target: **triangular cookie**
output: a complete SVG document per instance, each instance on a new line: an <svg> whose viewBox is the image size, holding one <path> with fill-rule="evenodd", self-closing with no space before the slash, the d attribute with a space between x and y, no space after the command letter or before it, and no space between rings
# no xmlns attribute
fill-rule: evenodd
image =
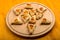
<svg viewBox="0 0 60 40"><path fill-rule="evenodd" d="M22 20L18 18L17 18L10 24L15 25L19 25L23 24Z"/></svg>
<svg viewBox="0 0 60 40"><path fill-rule="evenodd" d="M33 24L28 24L27 29L28 27L28 31L30 35L33 34L34 31L36 26Z"/></svg>
<svg viewBox="0 0 60 40"><path fill-rule="evenodd" d="M42 25L47 25L51 24L51 22L45 18L43 18L41 24Z"/></svg>

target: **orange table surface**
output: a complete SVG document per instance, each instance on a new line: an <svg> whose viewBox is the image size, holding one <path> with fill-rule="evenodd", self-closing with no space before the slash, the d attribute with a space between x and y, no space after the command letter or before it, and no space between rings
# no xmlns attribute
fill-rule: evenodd
<svg viewBox="0 0 60 40"><path fill-rule="evenodd" d="M18 36L14 34L10 31L6 25L5 19L8 11L12 8L10 7L16 6L14 5L26 2L34 2L41 3L47 6L48 7L54 12L56 21L54 26L52 30L46 35L43 37L35 39L38 40L60 40L60 0L0 0L0 40L25 40L25 39Z"/></svg>

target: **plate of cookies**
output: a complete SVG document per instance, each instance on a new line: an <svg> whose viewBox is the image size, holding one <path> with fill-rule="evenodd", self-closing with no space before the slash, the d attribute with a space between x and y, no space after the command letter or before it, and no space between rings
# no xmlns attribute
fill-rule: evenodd
<svg viewBox="0 0 60 40"><path fill-rule="evenodd" d="M28 3L25 3L19 4L11 8L8 13L6 17L6 23L9 29L16 34L20 36L27 37L35 37L40 36L46 33L52 29L54 25L55 21L55 17L53 12L47 7L44 5L40 3L26 2Z"/></svg>

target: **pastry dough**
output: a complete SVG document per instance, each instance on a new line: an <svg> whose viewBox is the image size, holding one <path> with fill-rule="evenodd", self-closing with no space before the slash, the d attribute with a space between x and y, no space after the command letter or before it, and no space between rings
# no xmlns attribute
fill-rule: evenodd
<svg viewBox="0 0 60 40"><path fill-rule="evenodd" d="M47 25L51 24L51 22L45 18L43 18L41 24L42 25Z"/></svg>
<svg viewBox="0 0 60 40"><path fill-rule="evenodd" d="M27 4L25 8L26 9L33 9L31 6L31 4Z"/></svg>
<svg viewBox="0 0 60 40"><path fill-rule="evenodd" d="M17 18L10 24L15 25L22 25L23 23L21 19Z"/></svg>
<svg viewBox="0 0 60 40"><path fill-rule="evenodd" d="M34 25L36 24L29 24L27 25L28 31L30 35L33 34L34 31L36 26Z"/></svg>
<svg viewBox="0 0 60 40"><path fill-rule="evenodd" d="M16 16L18 16L21 12L23 10L19 9L14 9L13 11Z"/></svg>
<svg viewBox="0 0 60 40"><path fill-rule="evenodd" d="M32 16L36 15L36 10L32 9L30 11L29 9L29 14Z"/></svg>
<svg viewBox="0 0 60 40"><path fill-rule="evenodd" d="M42 13L38 12L36 14L36 19L38 20L44 15Z"/></svg>
<svg viewBox="0 0 60 40"><path fill-rule="evenodd" d="M36 16L35 15L31 17L29 21L30 24L35 24L36 22Z"/></svg>
<svg viewBox="0 0 60 40"><path fill-rule="evenodd" d="M41 7L35 10L38 12L43 13L47 10L45 8Z"/></svg>
<svg viewBox="0 0 60 40"><path fill-rule="evenodd" d="M24 11L22 15L21 16L22 19L25 24L30 18L30 16L28 12L29 11Z"/></svg>

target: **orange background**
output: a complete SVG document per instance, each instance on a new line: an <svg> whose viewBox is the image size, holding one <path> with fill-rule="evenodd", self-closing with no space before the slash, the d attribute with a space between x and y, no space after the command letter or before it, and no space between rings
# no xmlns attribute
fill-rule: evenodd
<svg viewBox="0 0 60 40"><path fill-rule="evenodd" d="M52 31L45 36L41 38L36 39L39 40L60 40L60 1L58 0L0 0L0 40L24 40L24 38L22 38L18 36L17 36L10 31L7 27L5 21L6 16L8 11L10 11L8 10L12 8L10 7L16 6L14 5L19 4L25 2L36 2L41 3L45 5L51 9L54 13L55 14L56 22L53 29L52 30Z"/></svg>

